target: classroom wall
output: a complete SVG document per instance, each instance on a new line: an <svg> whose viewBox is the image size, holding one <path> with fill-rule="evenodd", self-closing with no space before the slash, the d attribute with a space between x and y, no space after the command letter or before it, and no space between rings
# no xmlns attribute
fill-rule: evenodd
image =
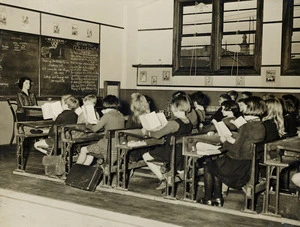
<svg viewBox="0 0 300 227"><path fill-rule="evenodd" d="M261 75L249 76L237 76L233 75L223 76L212 76L211 78L213 85L212 90L216 87L235 87L239 79L244 80L244 87L250 88L255 87L267 90L270 88L282 88L286 89L287 87L300 88L300 83L299 76L280 76L281 53L282 7L283 0L273 0L271 1L264 1L263 25L262 62ZM138 57L133 64L172 64L172 48L173 6L173 0L157 0L151 4L138 8L138 40ZM202 76L192 76L173 76L169 82L168 86L205 86L205 81L206 77ZM275 70L276 74L276 78L275 82L266 82L266 70ZM155 74L160 78L162 75L162 71ZM153 69L146 69L151 74ZM165 85L165 83L159 84L157 85ZM163 9L158 11L157 8Z"/></svg>
<svg viewBox="0 0 300 227"><path fill-rule="evenodd" d="M127 103L132 92L139 91L148 95L154 99L158 108L163 108L170 95L176 90L185 90L189 92L200 90L209 95L212 105L217 105L218 95L228 90L234 89L240 92L246 90L251 91L255 94L272 93L280 95L286 93L300 94L299 90L300 84L299 76L280 76L281 41L281 36L282 4L283 0L264 1L264 22L275 22L264 24L263 33L263 48L262 65L278 65L270 69L276 70L276 82L266 82L265 74L269 67L263 67L259 76L240 76L245 82L245 86L237 88L236 83L238 77L234 75L222 76L212 76L213 86L205 86L205 77L199 76L177 76L171 77L169 82L163 85L159 84L155 86L137 86L137 68L131 65L144 64L172 64L173 16L173 0L96 0L87 0L83 1L77 0L2 0L1 3L19 7L71 17L94 22L101 24L100 35L100 95L103 95L103 81L108 80L121 82L121 98ZM0 102L1 115L0 122L0 144L8 144L12 126L12 119L6 102L3 98ZM147 69L151 73L160 77L162 73L162 69L155 70Z"/></svg>

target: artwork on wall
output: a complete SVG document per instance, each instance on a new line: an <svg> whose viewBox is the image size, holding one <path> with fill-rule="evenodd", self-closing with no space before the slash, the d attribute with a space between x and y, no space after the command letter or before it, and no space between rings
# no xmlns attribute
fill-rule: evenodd
<svg viewBox="0 0 300 227"><path fill-rule="evenodd" d="M152 76L151 79L151 84L153 85L157 85L157 76Z"/></svg>
<svg viewBox="0 0 300 227"><path fill-rule="evenodd" d="M92 38L92 33L93 35L92 29L87 29L87 38Z"/></svg>
<svg viewBox="0 0 300 227"><path fill-rule="evenodd" d="M205 86L213 86L213 77L211 76L205 76Z"/></svg>
<svg viewBox="0 0 300 227"><path fill-rule="evenodd" d="M245 86L245 77L243 76L237 76L236 79L236 86Z"/></svg>
<svg viewBox="0 0 300 227"><path fill-rule="evenodd" d="M56 22L53 26L53 33L55 34L59 34L60 33L60 29L59 24L56 24Z"/></svg>
<svg viewBox="0 0 300 227"><path fill-rule="evenodd" d="M24 28L28 28L29 24L29 17L27 15L23 15L22 18L22 27Z"/></svg>
<svg viewBox="0 0 300 227"><path fill-rule="evenodd" d="M7 21L7 17L4 7L2 10L0 7L0 24L5 25L6 25Z"/></svg>
<svg viewBox="0 0 300 227"><path fill-rule="evenodd" d="M146 82L147 80L147 71L141 71L139 77L139 82Z"/></svg>
<svg viewBox="0 0 300 227"><path fill-rule="evenodd" d="M170 79L170 71L163 71L163 81L169 81Z"/></svg>
<svg viewBox="0 0 300 227"><path fill-rule="evenodd" d="M266 70L266 82L275 82L276 80L276 70Z"/></svg>
<svg viewBox="0 0 300 227"><path fill-rule="evenodd" d="M77 36L78 34L78 25L74 24L72 24L72 34L73 36Z"/></svg>

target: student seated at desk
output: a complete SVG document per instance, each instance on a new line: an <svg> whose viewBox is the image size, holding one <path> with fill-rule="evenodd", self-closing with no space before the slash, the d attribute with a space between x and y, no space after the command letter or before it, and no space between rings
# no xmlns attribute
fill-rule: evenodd
<svg viewBox="0 0 300 227"><path fill-rule="evenodd" d="M119 101L117 97L113 95L107 95L103 100L103 115L97 123L93 125L91 124L87 124L87 128L91 129L93 132L97 132L104 128L105 136L96 143L86 146L82 147L77 161L77 164L89 165L93 162L94 156L102 159L106 161L108 138L106 134L107 130L123 129L125 121L124 117L122 113L118 111Z"/></svg>
<svg viewBox="0 0 300 227"><path fill-rule="evenodd" d="M223 150L228 152L214 160L207 160L207 161L204 167L204 178L205 194L202 203L208 205L212 205L223 206L222 189L222 183L223 183L232 188L238 189L244 186L250 179L250 174L252 155L250 152L252 143L257 143L263 141L265 137L265 127L260 119L265 110L265 105L261 98L257 97L250 97L245 100L246 105L246 109L244 113L247 123L243 124L238 130L237 134L232 137L232 136L225 137L221 136L220 139L223 144Z"/></svg>
<svg viewBox="0 0 300 227"><path fill-rule="evenodd" d="M58 115L53 124L53 125L70 124L75 124L77 121L78 116L75 112L79 105L79 101L74 97L71 95L63 95L61 99L61 103L63 111L63 112ZM54 136L55 138L54 126L52 126L49 131L49 135L47 139L40 140L36 142L35 141L34 147L38 150L45 154L49 155L52 153L52 149L54 145Z"/></svg>
<svg viewBox="0 0 300 227"><path fill-rule="evenodd" d="M172 94L172 99L173 99L180 96L185 96L189 103L190 108L186 111L186 115L188 119L189 119L193 126L193 128L198 128L199 124L199 120L197 114L193 105L192 106L192 101L190 97L186 92L182 91L177 91Z"/></svg>
<svg viewBox="0 0 300 227"><path fill-rule="evenodd" d="M221 94L219 97L219 103L220 107L218 109L212 117L212 119L215 119L217 121L221 121L224 117L222 113L222 106L221 108L222 102L223 102L227 100L231 100L231 97L229 95L225 94Z"/></svg>
<svg viewBox="0 0 300 227"><path fill-rule="evenodd" d="M142 129L143 134L156 138L161 138L166 135L166 140L165 144L154 149L144 154L143 158L146 163L151 170L157 177L160 181L160 185L155 189L159 190L163 190L166 186L167 180L161 172L159 166L152 162L152 160L166 162L170 162L171 152L172 152L171 139L172 135L178 135L190 133L193 127L189 119L187 118L186 113L190 108L190 103L186 96L175 96L171 103L171 110L174 116L174 119L168 121L167 125L160 129L156 131L149 131ZM182 154L181 149L175 149L179 151L175 154L176 156L176 162L175 164L177 171L183 170L183 158Z"/></svg>
<svg viewBox="0 0 300 227"><path fill-rule="evenodd" d="M131 112L125 126L127 130L128 129L131 129L142 128L142 125L140 121L139 116L150 113L150 105L148 99L147 101L147 97L142 94L138 93L133 93L131 96L130 108ZM144 153L148 151L148 148L139 148L132 150L129 154L129 161L132 162L136 162L143 159L142 156Z"/></svg>
<svg viewBox="0 0 300 227"><path fill-rule="evenodd" d="M126 127L127 129L142 128L141 121L140 123L139 116L145 114L150 113L150 106L148 101L146 97L143 95L139 93L133 93L131 96L130 108L131 112L126 123Z"/></svg>
<svg viewBox="0 0 300 227"><path fill-rule="evenodd" d="M292 181L296 186L300 187L300 173L295 173L292 177Z"/></svg>
<svg viewBox="0 0 300 227"><path fill-rule="evenodd" d="M209 98L204 94L200 91L194 92L191 96L192 103L195 110L197 114L198 118L198 130L200 130L204 126L206 119L206 108L209 104Z"/></svg>
<svg viewBox="0 0 300 227"><path fill-rule="evenodd" d="M237 130L237 126L233 123L231 122L241 116L243 116L244 115L240 112L238 103L232 100L225 100L227 101L223 101L221 105L221 112L223 116L223 118L222 120L229 129L231 131L235 131ZM200 133L216 132L216 128L214 124L212 124L210 125L205 127L200 130Z"/></svg>
<svg viewBox="0 0 300 227"><path fill-rule="evenodd" d="M95 113L94 117L99 120L100 118L98 113L94 108L96 104L97 100L97 98L95 95L91 94L92 95L88 95L83 98L83 104L82 106L78 108L81 112L80 113L78 116L77 124L83 124L81 123L87 124L89 123L88 114L86 111L87 109L85 108L89 106L93 107L91 108ZM86 134L85 132L75 131L72 132L72 137L75 138L83 137L87 137L91 134ZM77 113L77 110L76 111Z"/></svg>

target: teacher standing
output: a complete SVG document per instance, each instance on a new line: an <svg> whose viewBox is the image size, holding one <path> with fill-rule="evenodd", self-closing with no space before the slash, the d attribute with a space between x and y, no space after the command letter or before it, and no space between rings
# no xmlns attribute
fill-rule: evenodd
<svg viewBox="0 0 300 227"><path fill-rule="evenodd" d="M19 121L23 121L27 120L26 115L26 113L23 107L24 106L35 106L37 105L37 101L34 93L31 93L30 91L32 80L28 77L21 77L18 82L18 86L20 89L20 90L17 95L17 101L18 105L17 114L17 118Z"/></svg>

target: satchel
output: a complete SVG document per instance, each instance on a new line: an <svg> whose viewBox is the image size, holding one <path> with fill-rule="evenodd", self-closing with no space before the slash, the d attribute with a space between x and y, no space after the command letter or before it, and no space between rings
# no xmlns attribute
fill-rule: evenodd
<svg viewBox="0 0 300 227"><path fill-rule="evenodd" d="M45 167L45 174L49 176L59 176L64 174L65 172L65 161L61 155L57 156L44 156L42 160L42 163Z"/></svg>

